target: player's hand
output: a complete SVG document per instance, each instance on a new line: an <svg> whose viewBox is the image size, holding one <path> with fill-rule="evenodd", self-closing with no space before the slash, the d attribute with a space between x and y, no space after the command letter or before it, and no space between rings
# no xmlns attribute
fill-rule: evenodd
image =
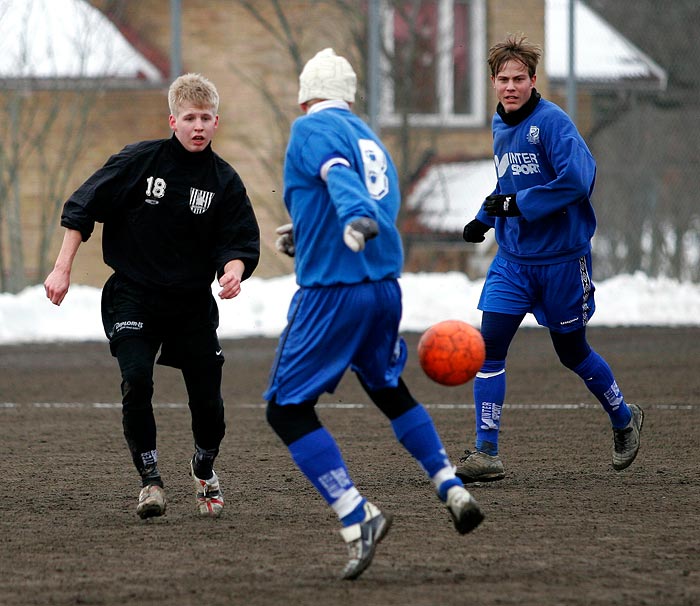
<svg viewBox="0 0 700 606"><path fill-rule="evenodd" d="M58 306L61 304L68 291L70 284L70 273L55 268L47 277L44 283L46 295L52 303Z"/></svg>
<svg viewBox="0 0 700 606"><path fill-rule="evenodd" d="M219 280L219 285L222 287L218 294L220 299L231 299L239 295L241 291L241 278L239 270L237 268L228 271L223 274Z"/></svg>
<svg viewBox="0 0 700 606"><path fill-rule="evenodd" d="M475 218L465 226L463 232L463 238L466 242L475 243L479 243L485 241L485 234L491 227Z"/></svg>
<svg viewBox="0 0 700 606"><path fill-rule="evenodd" d="M275 245L277 250L290 257L295 257L295 247L293 231L293 225L289 223L276 228L276 232L279 236L276 241Z"/></svg>
<svg viewBox="0 0 700 606"><path fill-rule="evenodd" d="M519 216L522 214L516 202L516 194L495 194L487 197L483 205L483 209L489 216L504 217L510 217Z"/></svg>
<svg viewBox="0 0 700 606"><path fill-rule="evenodd" d="M379 228L377 222L371 218L363 217L348 223L345 227L343 236L344 242L353 252L361 252L365 247L366 241L376 237L379 232Z"/></svg>

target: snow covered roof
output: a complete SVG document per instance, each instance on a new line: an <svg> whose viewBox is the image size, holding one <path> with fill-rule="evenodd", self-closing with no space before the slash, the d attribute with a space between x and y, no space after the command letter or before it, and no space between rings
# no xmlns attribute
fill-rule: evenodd
<svg viewBox="0 0 700 606"><path fill-rule="evenodd" d="M131 45L110 20L84 0L0 0L0 78L126 78L160 82L163 77L160 71ZM665 71L580 0L575 0L576 30L576 80L584 85L636 84L664 89L667 78ZM545 69L552 83L563 82L568 78L568 0L545 0Z"/></svg>
<svg viewBox="0 0 700 606"><path fill-rule="evenodd" d="M112 22L101 12L83 0L0 0L0 79L109 78L134 79L152 82L160 82L164 79L160 71L131 45Z"/></svg>
<svg viewBox="0 0 700 606"><path fill-rule="evenodd" d="M493 158L484 160L434 163L430 165L406 198L406 208L419 212L421 226L435 232L452 232L459 230L476 215L485 197L493 191L496 185L496 173Z"/></svg>
<svg viewBox="0 0 700 606"><path fill-rule="evenodd" d="M574 0L575 29L575 73L577 82L584 86L599 87L638 87L662 90L666 88L667 80L666 71L580 0ZM569 78L569 0L546 0L545 11L545 51L544 55L545 69L552 84L563 83Z"/></svg>

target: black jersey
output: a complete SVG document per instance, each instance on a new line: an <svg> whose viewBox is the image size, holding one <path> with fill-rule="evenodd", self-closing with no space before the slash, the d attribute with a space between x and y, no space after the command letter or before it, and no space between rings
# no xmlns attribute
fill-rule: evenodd
<svg viewBox="0 0 700 606"><path fill-rule="evenodd" d="M84 242L91 236L95 221L103 223L103 254L105 263L116 271L145 286L177 290L210 288L216 274L220 277L227 262L239 258L245 265L244 279L251 275L259 261L260 243L259 227L244 185L236 171L212 150L211 145L201 152L188 152L173 135L168 139L145 141L129 145L113 156L67 199L64 207L60 225L81 232Z"/></svg>

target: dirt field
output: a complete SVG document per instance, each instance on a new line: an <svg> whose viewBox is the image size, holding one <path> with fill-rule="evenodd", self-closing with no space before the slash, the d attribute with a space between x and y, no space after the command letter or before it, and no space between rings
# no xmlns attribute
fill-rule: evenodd
<svg viewBox="0 0 700 606"><path fill-rule="evenodd" d="M591 343L609 361L627 398L640 404L646 413L640 456L630 469L615 473L610 466L611 432L605 415L575 376L558 364L544 330L522 329L509 356L509 390L503 417L501 452L508 473L505 481L471 487L487 516L481 528L460 537L416 464L395 442L388 423L367 401L350 373L335 394L324 398L318 411L342 447L357 486L368 498L395 515L394 525L369 570L355 583L336 579L347 558L335 517L292 465L286 450L265 423L262 393L276 342L259 338L224 342L226 358L224 386L228 431L217 466L226 495L226 510L219 520L197 518L186 465L193 449L183 386L177 371L159 367L156 380L160 459L169 501L166 517L142 522L134 513L139 486L121 432L117 368L104 343L0 346L0 456L4 495L0 503L0 603L4 605L286 605L534 605L539 606L646 605L700 605L700 329L596 329L589 331ZM415 396L427 405L455 462L474 433L470 387L448 388L429 383L412 354L405 377ZM418 335L405 335L414 350Z"/></svg>

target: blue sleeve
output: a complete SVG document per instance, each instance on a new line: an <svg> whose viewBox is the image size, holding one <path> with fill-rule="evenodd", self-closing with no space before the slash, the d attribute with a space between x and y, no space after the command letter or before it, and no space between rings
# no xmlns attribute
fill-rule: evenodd
<svg viewBox="0 0 700 606"><path fill-rule="evenodd" d="M326 182L331 200L336 210L341 225L345 225L354 219L361 217L368 217L377 220L377 211L376 202L370 197L363 181L358 173L350 167L341 163L336 163L327 171Z"/></svg>
<svg viewBox="0 0 700 606"><path fill-rule="evenodd" d="M300 160L305 171L324 182L331 202L336 212L341 227L356 218L367 217L377 220L377 209L376 202L369 193L362 174L363 166L358 166L357 151L347 142L350 137L354 143L359 134L351 131L348 137L343 136L348 124L333 122L330 127L324 128L323 120L333 119L332 116L314 116L315 120L297 120L295 136L304 143L296 148L303 150Z"/></svg>
<svg viewBox="0 0 700 606"><path fill-rule="evenodd" d="M569 205L590 197L595 180L596 170L595 161L583 140L571 122L567 118L551 121L547 130L541 134L547 161L551 169L554 179L517 192L517 203L523 216L530 222L563 210Z"/></svg>

